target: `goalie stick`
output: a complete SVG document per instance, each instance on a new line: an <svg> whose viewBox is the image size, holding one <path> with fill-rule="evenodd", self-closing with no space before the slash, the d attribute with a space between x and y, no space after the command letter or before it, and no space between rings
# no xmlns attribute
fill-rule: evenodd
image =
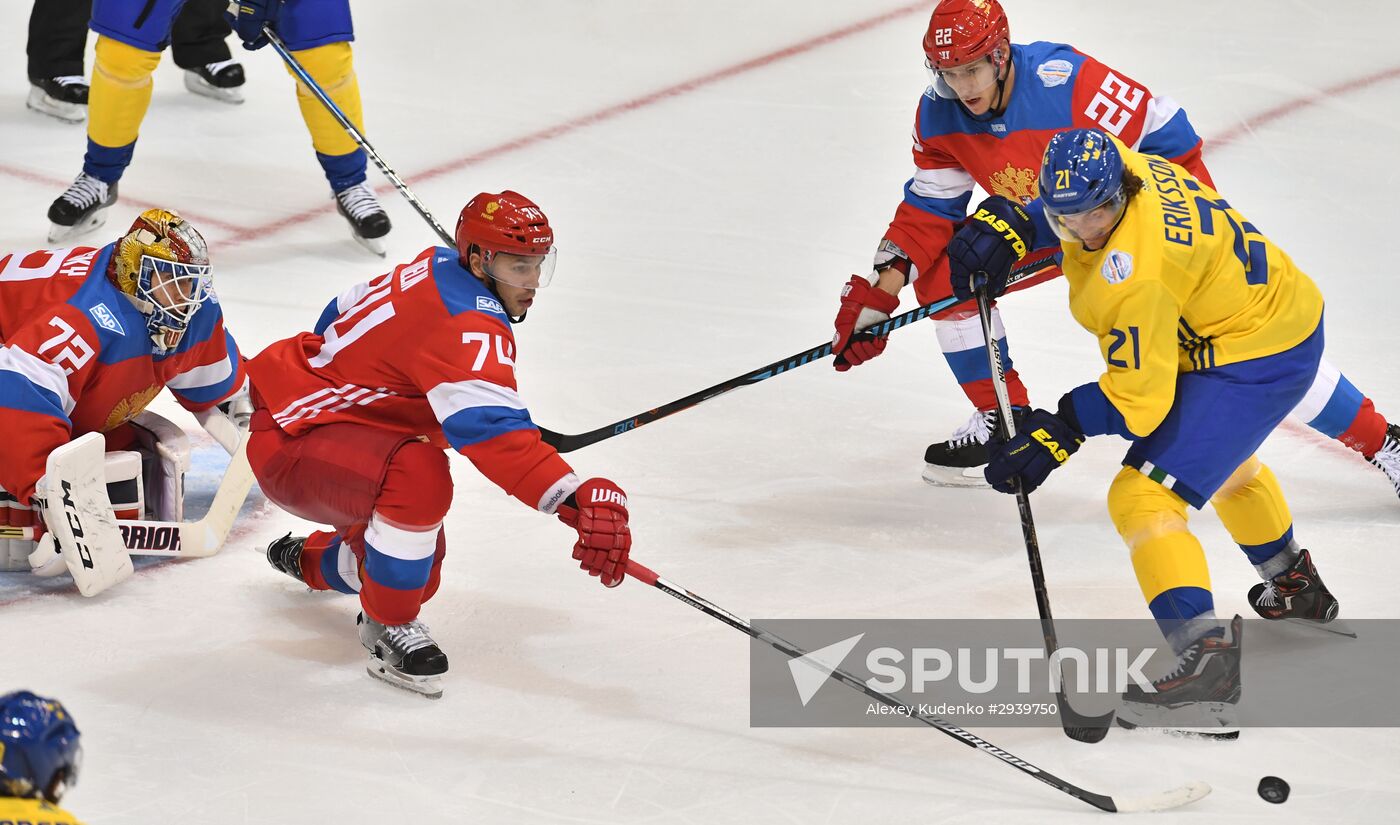
<svg viewBox="0 0 1400 825"><path fill-rule="evenodd" d="M1104 811L1125 813L1165 811L1195 802L1211 793L1211 787L1203 781L1193 781L1173 789L1145 796L1125 799L1092 792L1058 777L945 720L919 713L912 713L910 717L998 760L1062 792ZM771 647L794 659L806 656L809 652L765 630L755 628L747 621L697 595L670 582L633 559L627 562L628 575L669 595ZM853 675L839 668L828 671L827 677L858 691L887 706L907 709L907 703L871 687Z"/></svg>
<svg viewBox="0 0 1400 825"><path fill-rule="evenodd" d="M252 486L254 479L246 454L248 435L243 433L208 510L200 520L189 522L171 522L132 520L115 520L129 555L199 558L215 555L221 549ZM28 527L0 527L0 539L35 540L35 529Z"/></svg>
<svg viewBox="0 0 1400 825"><path fill-rule="evenodd" d="M1018 479L1016 483L1016 495L1021 525L1043 637L1047 660L1053 662L1058 645L1029 497ZM999 347L995 343L991 319L991 301L983 290L979 290L976 297L992 381L997 401L999 438L1005 443L1017 435ZM1097 743L1105 738L1115 716L1114 710L1099 716L1087 716L1076 711L1068 701L1061 677L1056 695L1060 719L1066 735L1075 740L1088 743Z"/></svg>
<svg viewBox="0 0 1400 825"><path fill-rule="evenodd" d="M758 383L790 370L832 355L832 342L827 342L652 409L586 432L575 434L560 434L540 428L544 441L564 454L632 430L690 408L736 389ZM923 305L865 329L861 334L880 337L902 327L948 309L960 302L953 296ZM1031 277L1054 264L1052 250L1027 260L1013 269L1008 279L1008 285Z"/></svg>

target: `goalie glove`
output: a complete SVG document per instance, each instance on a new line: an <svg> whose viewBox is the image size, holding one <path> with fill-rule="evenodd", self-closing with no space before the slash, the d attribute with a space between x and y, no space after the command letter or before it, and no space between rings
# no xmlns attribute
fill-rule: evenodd
<svg viewBox="0 0 1400 825"><path fill-rule="evenodd" d="M249 391L249 384L246 379L241 388L232 395L219 404L194 414L197 421L230 455L234 454L242 437L248 430L253 407Z"/></svg>

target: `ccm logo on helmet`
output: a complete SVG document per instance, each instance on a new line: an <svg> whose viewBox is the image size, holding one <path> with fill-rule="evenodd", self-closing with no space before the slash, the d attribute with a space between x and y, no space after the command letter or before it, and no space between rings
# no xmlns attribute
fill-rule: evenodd
<svg viewBox="0 0 1400 825"><path fill-rule="evenodd" d="M615 504L625 508L627 507L627 498L619 491L600 488L593 488L590 493L590 503L594 504L607 503Z"/></svg>
<svg viewBox="0 0 1400 825"><path fill-rule="evenodd" d="M984 209L979 209L972 219L986 223L1003 236L1007 240L1012 242L1018 260L1024 257L1027 253L1027 247L1024 241L1015 230L1010 227L1005 220L998 217Z"/></svg>

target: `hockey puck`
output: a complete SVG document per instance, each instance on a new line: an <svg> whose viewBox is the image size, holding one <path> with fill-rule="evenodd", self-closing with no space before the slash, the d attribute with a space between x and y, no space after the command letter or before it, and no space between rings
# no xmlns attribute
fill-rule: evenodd
<svg viewBox="0 0 1400 825"><path fill-rule="evenodd" d="M1281 804L1287 800L1290 790L1289 785L1279 777L1271 776L1265 776L1260 781L1257 788L1259 796L1268 802L1275 804Z"/></svg>

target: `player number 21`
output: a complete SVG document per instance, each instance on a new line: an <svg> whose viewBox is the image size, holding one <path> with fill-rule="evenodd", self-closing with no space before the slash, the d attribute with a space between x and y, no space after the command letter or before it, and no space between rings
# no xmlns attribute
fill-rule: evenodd
<svg viewBox="0 0 1400 825"><path fill-rule="evenodd" d="M1129 326L1126 333L1122 330L1114 328L1109 331L1114 340L1109 346L1107 354L1107 362L1111 367L1128 368L1129 364L1126 359L1114 357L1131 337L1131 354L1132 360L1131 369L1140 369L1140 349L1139 326Z"/></svg>

